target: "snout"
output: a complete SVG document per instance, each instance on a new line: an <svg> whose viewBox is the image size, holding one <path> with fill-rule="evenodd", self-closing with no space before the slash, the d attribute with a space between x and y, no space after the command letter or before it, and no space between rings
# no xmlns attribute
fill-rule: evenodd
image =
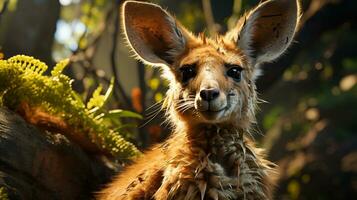
<svg viewBox="0 0 357 200"><path fill-rule="evenodd" d="M210 89L205 89L201 90L199 94L200 94L201 99L208 102L213 101L219 97L220 93L219 89L215 88L208 88Z"/></svg>
<svg viewBox="0 0 357 200"><path fill-rule="evenodd" d="M224 93L218 88L214 88L210 87L212 88L204 88L200 90L196 97L195 105L196 109L202 116L208 120L213 120L218 118L223 114L226 109L227 105L226 97Z"/></svg>

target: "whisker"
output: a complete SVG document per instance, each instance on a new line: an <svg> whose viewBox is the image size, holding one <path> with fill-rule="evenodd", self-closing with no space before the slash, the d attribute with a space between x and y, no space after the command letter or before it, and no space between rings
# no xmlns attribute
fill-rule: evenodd
<svg viewBox="0 0 357 200"><path fill-rule="evenodd" d="M158 116L162 109L160 109L160 111L159 109L157 113L156 111L155 115L154 113L151 118L146 121L146 122L139 126L139 128L143 128L144 127L152 121Z"/></svg>
<svg viewBox="0 0 357 200"><path fill-rule="evenodd" d="M193 101L196 99L191 98L193 99L189 98L191 99L182 99L176 100L173 102L177 104L185 102Z"/></svg>
<svg viewBox="0 0 357 200"><path fill-rule="evenodd" d="M159 111L162 110L162 107L158 107L156 108L152 111L148 113L145 113L144 117L145 115L145 117L149 117L153 114L154 114Z"/></svg>
<svg viewBox="0 0 357 200"><path fill-rule="evenodd" d="M181 111L183 113L187 111L188 110L192 109L194 107L187 107L187 108Z"/></svg>
<svg viewBox="0 0 357 200"><path fill-rule="evenodd" d="M156 118L163 109L163 107L161 106L156 108L153 111L147 114L145 114L146 121L141 125L140 124L139 128L142 128L148 124ZM162 104L157 104L160 105Z"/></svg>
<svg viewBox="0 0 357 200"><path fill-rule="evenodd" d="M171 125L172 127L172 124L169 118L165 118L165 120L159 124L162 126L165 126L165 128L169 128L167 127Z"/></svg>
<svg viewBox="0 0 357 200"><path fill-rule="evenodd" d="M164 100L161 100L153 104L149 107L144 110L147 111L148 111L158 106L161 106Z"/></svg>
<svg viewBox="0 0 357 200"><path fill-rule="evenodd" d="M186 103L182 103L181 105L174 107L179 111L181 111L187 108L193 108L194 106L194 102L184 102Z"/></svg>
<svg viewBox="0 0 357 200"><path fill-rule="evenodd" d="M181 109L183 107L189 106L193 106L194 104L192 102L189 102L182 104L175 107L177 109Z"/></svg>

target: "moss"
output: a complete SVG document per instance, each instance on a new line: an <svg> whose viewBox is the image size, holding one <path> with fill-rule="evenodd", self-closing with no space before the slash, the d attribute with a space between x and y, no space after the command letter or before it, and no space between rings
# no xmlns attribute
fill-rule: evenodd
<svg viewBox="0 0 357 200"><path fill-rule="evenodd" d="M85 105L79 95L71 87L72 80L67 76L61 73L68 63L68 60L64 60L56 65L49 76L42 75L47 69L47 65L31 57L20 55L6 60L0 60L0 103L10 109L15 110L25 101L31 108L39 108L49 114L60 118L70 125L75 132L83 134L90 142L95 144L100 149L108 151L117 158L127 158L135 156L140 153L135 146L126 140L116 131L118 127L112 128L105 125L109 123L102 123L108 119L100 117L110 112L102 109L113 88L112 84L105 95L100 95L101 87L94 93L93 98L89 101L88 105Z"/></svg>

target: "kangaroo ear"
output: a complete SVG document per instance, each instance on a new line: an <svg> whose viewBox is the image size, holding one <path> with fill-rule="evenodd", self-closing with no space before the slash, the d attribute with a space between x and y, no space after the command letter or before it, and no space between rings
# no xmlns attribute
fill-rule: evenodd
<svg viewBox="0 0 357 200"><path fill-rule="evenodd" d="M154 66L164 65L168 66L172 65L176 58L185 52L188 34L184 28L180 26L172 16L160 7L154 4L134 1L126 1L122 8L124 35L137 56L144 62Z"/></svg>
<svg viewBox="0 0 357 200"><path fill-rule="evenodd" d="M299 0L268 0L258 6L239 21L235 29L227 33L227 37L236 41L239 48L243 50L248 57L255 64L272 61L284 53L291 43L294 37L298 24L300 16L300 7Z"/></svg>

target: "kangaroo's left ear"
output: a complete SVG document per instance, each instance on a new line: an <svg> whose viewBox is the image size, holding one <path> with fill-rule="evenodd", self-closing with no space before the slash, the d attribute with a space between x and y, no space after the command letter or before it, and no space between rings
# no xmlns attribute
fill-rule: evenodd
<svg viewBox="0 0 357 200"><path fill-rule="evenodd" d="M290 45L294 37L299 22L300 14L300 7L299 0L268 0L261 4L240 20L235 28L226 34L226 38L235 41L240 49L246 54L253 65L265 62L272 61L280 56Z"/></svg>

